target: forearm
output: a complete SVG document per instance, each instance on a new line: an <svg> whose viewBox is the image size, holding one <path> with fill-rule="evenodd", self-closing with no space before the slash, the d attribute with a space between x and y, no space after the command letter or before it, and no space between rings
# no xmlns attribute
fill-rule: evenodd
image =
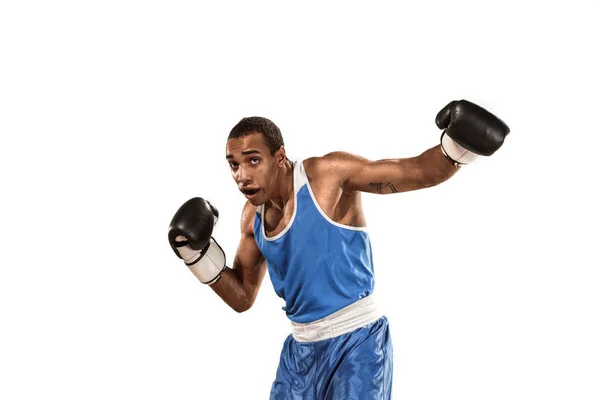
<svg viewBox="0 0 600 400"><path fill-rule="evenodd" d="M249 309L251 306L254 300L245 289L243 283L238 276L235 270L227 268L223 271L219 280L210 286L219 297L235 311L240 313Z"/></svg>
<svg viewBox="0 0 600 400"><path fill-rule="evenodd" d="M346 173L345 182L347 191L358 191L382 194L389 194L421 189L431 187L441 183L448 179L456 173L458 168L445 158L440 146L440 144L425 151L420 155L410 158L384 159L376 161L369 161L356 156L343 154L339 156L342 161L339 165L339 171Z"/></svg>
<svg viewBox="0 0 600 400"><path fill-rule="evenodd" d="M452 164L444 155L440 145L438 145L427 150L417 157L416 156L416 161L423 173L424 180L429 187L437 185L451 178L460 169Z"/></svg>

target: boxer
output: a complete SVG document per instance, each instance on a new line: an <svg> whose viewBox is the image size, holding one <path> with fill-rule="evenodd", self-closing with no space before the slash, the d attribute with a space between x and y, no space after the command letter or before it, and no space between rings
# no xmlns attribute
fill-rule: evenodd
<svg viewBox="0 0 600 400"><path fill-rule="evenodd" d="M393 363L393 350L387 317L379 310L373 295L374 277L371 246L361 203L361 193L392 194L432 187L447 180L478 157L493 155L502 145L510 130L504 122L483 108L466 100L451 102L438 112L435 123L442 132L439 144L414 157L372 161L341 151L297 161L288 160L280 130L271 120L259 117L244 118L231 130L226 145L226 159L239 190L247 199L241 218L241 238L231 269L226 264L225 254L211 234L219 213L212 204L198 196L184 203L174 216L169 229L169 241L177 256L181 258L201 282L206 284L237 312L246 311L253 305L267 269L276 293L285 301L284 310L292 325L292 333L286 338L270 395L270 399L387 399L391 397Z"/></svg>

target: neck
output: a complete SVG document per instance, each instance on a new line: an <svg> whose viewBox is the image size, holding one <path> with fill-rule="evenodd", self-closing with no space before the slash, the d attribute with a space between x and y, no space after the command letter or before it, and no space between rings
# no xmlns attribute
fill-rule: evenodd
<svg viewBox="0 0 600 400"><path fill-rule="evenodd" d="M283 209L293 194L294 189L293 184L293 165L290 160L286 159L283 167L279 171L276 183L276 188L269 200L271 206Z"/></svg>

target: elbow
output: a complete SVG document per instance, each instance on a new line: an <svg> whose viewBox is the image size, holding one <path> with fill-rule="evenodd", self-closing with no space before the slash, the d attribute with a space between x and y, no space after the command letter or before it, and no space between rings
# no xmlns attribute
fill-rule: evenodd
<svg viewBox="0 0 600 400"><path fill-rule="evenodd" d="M253 301L244 301L237 304L233 305L232 304L232 309L238 313L242 313L247 311L252 307L253 303Z"/></svg>
<svg viewBox="0 0 600 400"><path fill-rule="evenodd" d="M234 311L236 311L238 313L242 313L249 310L252 307L250 306L242 305L244 306L238 306L232 307Z"/></svg>

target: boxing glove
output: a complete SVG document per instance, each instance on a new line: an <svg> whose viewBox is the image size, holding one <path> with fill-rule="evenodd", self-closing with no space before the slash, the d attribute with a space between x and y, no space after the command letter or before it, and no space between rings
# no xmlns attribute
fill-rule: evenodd
<svg viewBox="0 0 600 400"><path fill-rule="evenodd" d="M202 283L210 285L217 282L226 266L225 253L212 236L213 229L218 219L218 211L206 200L197 196L185 202L174 215L170 224L168 235L169 242L176 255L181 258L194 274Z"/></svg>
<svg viewBox="0 0 600 400"><path fill-rule="evenodd" d="M439 129L444 129L441 138L441 145L444 155L456 166L461 166L471 162L480 155L489 156L499 149L510 131L507 125L500 119L481 107L466 100L451 102L438 112L435 121Z"/></svg>

